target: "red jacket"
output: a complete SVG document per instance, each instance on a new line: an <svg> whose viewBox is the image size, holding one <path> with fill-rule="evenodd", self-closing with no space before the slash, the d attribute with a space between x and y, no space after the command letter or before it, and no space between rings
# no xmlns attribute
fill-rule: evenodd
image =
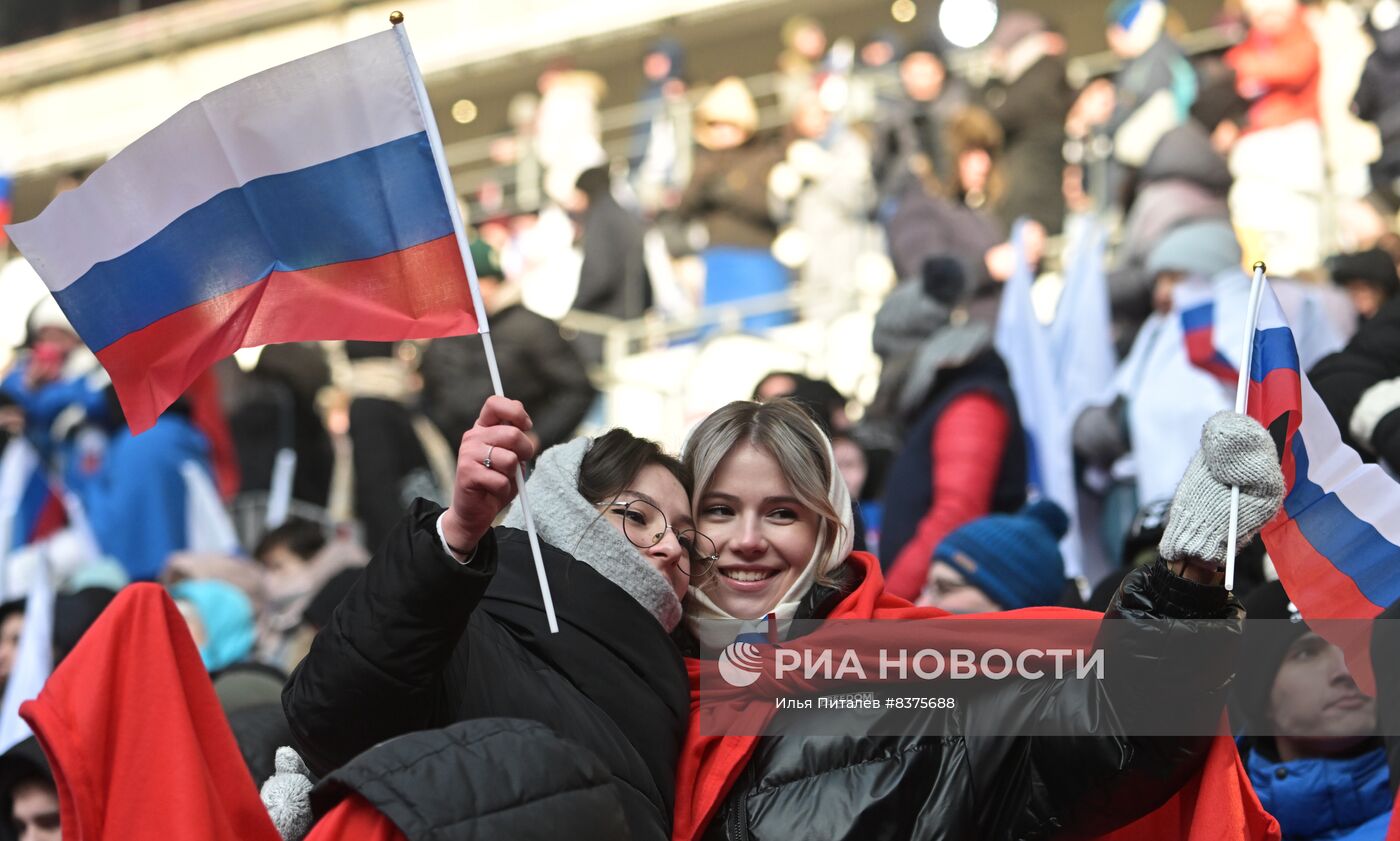
<svg viewBox="0 0 1400 841"><path fill-rule="evenodd" d="M1252 28L1245 39L1226 53L1224 61L1236 71L1236 86L1241 95L1253 101L1249 111L1249 131L1280 127L1300 120L1321 121L1318 94L1321 65L1319 48L1305 19L1303 11L1300 7L1289 26L1277 36L1264 34Z"/></svg>
<svg viewBox="0 0 1400 841"><path fill-rule="evenodd" d="M38 698L22 705L20 714L31 725L51 764L58 793L63 837L69 841L166 841L170 839L198 839L202 841L279 841L235 741L184 619L165 591L155 584L135 584L122 591L48 680Z"/></svg>
<svg viewBox="0 0 1400 841"><path fill-rule="evenodd" d="M362 797L353 795L340 803L319 820L304 841L404 841L405 837L393 822Z"/></svg>
<svg viewBox="0 0 1400 841"><path fill-rule="evenodd" d="M1248 781L1235 746L1226 735L1216 739L1200 772L1172 799L1157 810L1106 837L1107 841L1205 841L1209 839L1280 839L1278 823L1264 811ZM691 719L678 770L672 841L692 841L701 837L756 749L760 737L751 735L710 736L699 718L705 713L700 703L700 675L714 664L688 657L686 663L691 682ZM863 582L831 611L829 619L894 619L907 620L949 618L974 622L980 617L953 617L938 608L918 607L887 593L876 557L857 551L846 562L864 569ZM1060 608L1036 608L986 616L1073 619L1099 618L1097 613ZM772 716L774 704L750 705L758 717ZM762 721L743 720L745 733L761 730Z"/></svg>

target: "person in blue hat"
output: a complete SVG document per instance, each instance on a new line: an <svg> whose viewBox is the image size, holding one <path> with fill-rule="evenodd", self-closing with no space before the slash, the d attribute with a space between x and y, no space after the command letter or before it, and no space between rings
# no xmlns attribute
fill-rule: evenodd
<svg viewBox="0 0 1400 841"><path fill-rule="evenodd" d="M1068 530L1068 515L1051 500L1040 500L1027 505L1014 515L1001 514L982 517L954 531L936 548L926 584L916 604L936 607L958 614L993 612L1058 604L1065 586L1064 562L1058 544Z"/></svg>

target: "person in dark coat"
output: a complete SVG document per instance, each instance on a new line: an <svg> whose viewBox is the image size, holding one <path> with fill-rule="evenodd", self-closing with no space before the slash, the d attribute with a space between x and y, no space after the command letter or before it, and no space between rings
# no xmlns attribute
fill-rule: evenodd
<svg viewBox="0 0 1400 841"><path fill-rule="evenodd" d="M235 443L243 491L269 491L273 485L273 474L279 450L289 449L297 455L291 498L323 507L328 503L334 459L332 442L316 405L317 394L330 383L330 370L323 350L316 342L273 344L263 349L253 370L239 379L228 420Z"/></svg>
<svg viewBox="0 0 1400 841"><path fill-rule="evenodd" d="M1102 206L1123 207L1134 170L1142 166L1161 135L1184 120L1198 89L1192 66L1166 30L1167 4L1161 0L1112 0L1106 11L1106 40L1121 64L1111 79L1100 77L1084 86L1071 110L1067 127L1078 151L1075 159L1094 165L1089 172L1089 191Z"/></svg>
<svg viewBox="0 0 1400 841"><path fill-rule="evenodd" d="M1001 164L1007 186L996 210L1007 230L1017 218L1027 217L1038 221L1050 235L1061 233L1066 209L1061 177L1064 169L1065 121L1075 96L1066 79L1065 41L1062 35L1051 30L1044 18L1033 12L1013 10L1002 16L991 38L994 65L999 69L1000 85L987 93L987 105L1005 134L1005 149Z"/></svg>
<svg viewBox="0 0 1400 841"><path fill-rule="evenodd" d="M286 841L299 841L309 827L308 841L353 837L365 841L432 841L439 839L550 839L566 826L569 838L579 841L611 841L632 838L618 794L607 768L596 755L537 722L516 718L487 718L459 722L444 728L412 733L381 743L325 777L313 788L305 768L287 747L278 752L278 773L262 787L263 802Z"/></svg>
<svg viewBox="0 0 1400 841"><path fill-rule="evenodd" d="M1392 212L1400 208L1400 192L1396 191L1400 178L1400 19L1389 13L1394 8L1386 3L1378 3L1373 8L1367 26L1376 47L1367 59L1352 102L1353 113L1360 119L1375 124L1379 130L1382 146L1381 155L1370 167L1373 192L1384 199Z"/></svg>
<svg viewBox="0 0 1400 841"><path fill-rule="evenodd" d="M689 573L703 571L713 553L693 531L684 471L654 445L618 429L596 440L579 439L545 452L530 479L530 501L561 632L549 633L519 506L494 530L490 525L515 495L514 468L534 457L529 418L519 403L495 397L486 402L476 426L462 437L451 509L419 501L362 573L287 684L283 699L296 744L313 772L324 775L384 740L410 732L499 716L532 720L594 757L599 776L605 776L633 840L669 837L677 757L689 713L683 662L668 633L678 624ZM501 774L493 781L503 788L527 785Z"/></svg>
<svg viewBox="0 0 1400 841"><path fill-rule="evenodd" d="M1308 378L1335 420L1345 442L1366 459L1383 462L1393 469L1400 465L1400 298L1395 298L1380 309L1376 316L1364 324L1343 350L1322 359L1308 373Z"/></svg>
<svg viewBox="0 0 1400 841"><path fill-rule="evenodd" d="M1380 248L1373 248L1364 251L1333 255L1327 259L1325 265L1334 284L1345 289L1362 322L1374 317L1385 303L1400 293L1400 279L1394 259L1389 252Z"/></svg>
<svg viewBox="0 0 1400 841"><path fill-rule="evenodd" d="M949 178L955 165L944 140L948 121L968 102L966 91L959 82L948 77L941 43L932 37L913 45L900 61L899 72L901 87L893 99L882 102L876 112L882 116L874 125L871 162L879 203L879 217L886 222L909 194L909 190L928 179L943 180Z"/></svg>
<svg viewBox="0 0 1400 841"><path fill-rule="evenodd" d="M348 386L352 396L348 412L354 481L354 513L363 527L365 545L375 548L386 538L414 498L441 498L446 491L442 468L434 463L434 450L446 449L439 433L412 402L411 371L399 352L396 342L347 341L344 349L350 373Z"/></svg>
<svg viewBox="0 0 1400 841"><path fill-rule="evenodd" d="M583 260L573 309L624 319L635 319L644 314L651 304L651 291L643 257L643 227L640 219L619 204L612 194L610 173L606 165L584 171L576 181L575 210L581 217ZM578 344L588 362L595 364L602 362L602 336L594 334L580 335Z"/></svg>
<svg viewBox="0 0 1400 841"><path fill-rule="evenodd" d="M1249 776L1264 808L1278 820L1285 838L1298 841L1378 841L1387 835L1393 801L1386 749L1377 726L1377 700L1362 693L1345 662L1342 650L1313 631L1304 621L1279 581L1273 581L1258 588L1245 599L1247 614L1240 669L1230 703L1244 729L1240 749Z"/></svg>
<svg viewBox="0 0 1400 841"><path fill-rule="evenodd" d="M576 348L563 338L556 323L524 307L517 286L506 283L493 251L482 241L472 243L473 260L478 272L482 296L490 320L491 334L502 383L508 395L524 404L534 423L531 432L540 448L548 448L568 439L584 418L597 393ZM453 447L474 422L487 398L494 393L480 334L433 340L424 352L421 363L424 410Z"/></svg>
<svg viewBox="0 0 1400 841"><path fill-rule="evenodd" d="M729 77L716 84L696 107L695 137L698 148L691 177L676 212L682 221L702 223L705 231L705 246L700 252L705 268L704 304L711 305L781 293L788 289L791 279L786 268L770 252L777 230L769 198L769 179L775 166L783 159L786 149L779 139L758 134L758 110L746 85L738 77ZM790 321L784 313L750 316L743 321L745 330L758 330Z"/></svg>
<svg viewBox="0 0 1400 841"><path fill-rule="evenodd" d="M968 285L969 314L973 319L993 323L998 309L1001 286L1014 269L1013 249L1007 241L1008 231L996 213L1007 184L1001 170L1002 132L994 117L984 109L969 105L953 114L945 126L944 144L950 157L951 174L938 182L927 181L922 188L913 184L886 226L890 254L898 279L916 277L929 258L951 257L956 260ZM1031 264L1038 262L1044 239L1044 230L1033 220L1028 223L1027 250Z"/></svg>
<svg viewBox="0 0 1400 841"><path fill-rule="evenodd" d="M882 712L857 712L835 720L843 732L794 731L813 710L779 711L768 696L753 700L768 726L738 733L692 726L681 768L675 841L698 839L1039 838L1090 837L1124 825L1164 805L1202 766L1224 707L1244 615L1239 603L1221 585L1231 487L1214 476L1232 466L1253 478L1241 493L1241 531L1247 543L1282 506L1283 478L1269 434L1248 416L1222 412L1202 431L1202 450L1182 480L1158 563L1130 574L1092 642L1108 660L1103 679L1054 684L1030 679L999 680L950 712L881 727ZM687 599L683 641L698 721L755 696L724 695L715 683L702 693L700 679L714 669L723 677L731 645L789 645L813 654L842 646L820 644L821 622L829 618L941 620L948 614L933 608L916 608L885 593L876 560L850 548L851 506L824 435L797 405L779 400L761 404L735 402L713 413L690 434L683 458L693 473L698 524L717 544L714 573L692 587ZM1143 738L1143 724L1168 712L1180 736ZM1057 737L1041 738L1017 727L1028 720L1051 725ZM755 644L751 629L766 618L767 633ZM985 732L1019 737L982 739L971 731L990 726ZM1080 611L1063 611L1064 618L1090 618ZM705 662L725 651L717 666Z"/></svg>

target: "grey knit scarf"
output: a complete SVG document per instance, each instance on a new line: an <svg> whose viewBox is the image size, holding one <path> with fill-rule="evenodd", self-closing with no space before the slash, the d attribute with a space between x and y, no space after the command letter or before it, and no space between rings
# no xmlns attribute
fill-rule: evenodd
<svg viewBox="0 0 1400 841"><path fill-rule="evenodd" d="M592 568L624 590L659 622L669 634L681 619L681 604L668 580L645 560L638 549L621 533L601 517L597 509L577 491L581 462L593 442L587 438L579 438L548 449L539 459L526 487L534 521L541 539ZM517 500L509 510L503 522L504 526L525 529L523 510Z"/></svg>

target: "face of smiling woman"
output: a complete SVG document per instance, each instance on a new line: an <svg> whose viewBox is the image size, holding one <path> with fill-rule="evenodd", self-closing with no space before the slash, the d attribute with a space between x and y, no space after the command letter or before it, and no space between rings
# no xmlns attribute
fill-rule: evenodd
<svg viewBox="0 0 1400 841"><path fill-rule="evenodd" d="M758 619L772 610L810 563L818 542L820 517L798 500L775 458L767 451L749 444L740 444L728 453L715 471L707 488L697 505L697 527L715 542L719 557L705 591L718 607L740 620Z"/></svg>

